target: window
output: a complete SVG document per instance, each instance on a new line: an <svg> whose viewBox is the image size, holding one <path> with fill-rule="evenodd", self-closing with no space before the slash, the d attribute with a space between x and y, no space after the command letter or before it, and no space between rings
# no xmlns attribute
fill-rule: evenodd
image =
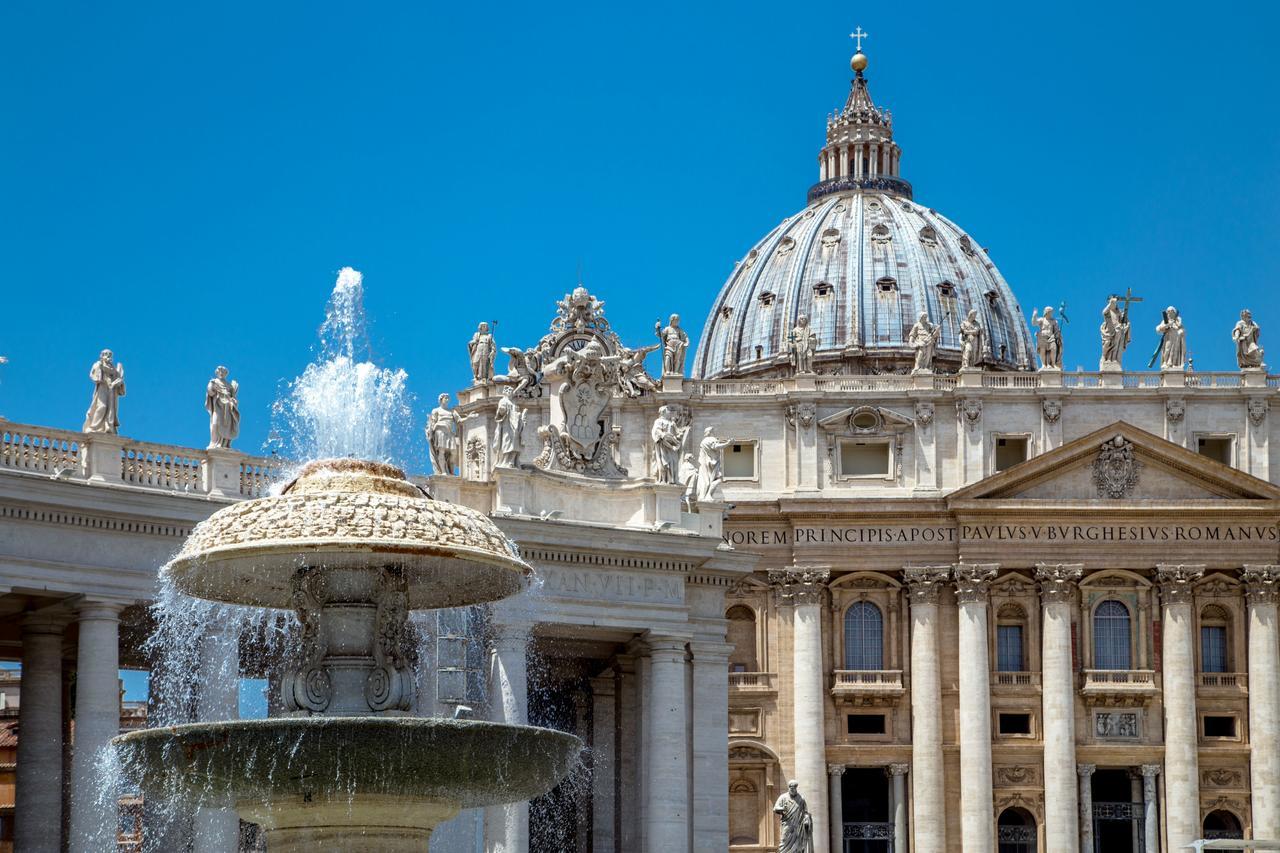
<svg viewBox="0 0 1280 853"><path fill-rule="evenodd" d="M840 477L845 478L890 478L890 444L886 441L841 441L840 446Z"/></svg>
<svg viewBox="0 0 1280 853"><path fill-rule="evenodd" d="M1233 813L1225 810L1216 810L1206 815L1203 823L1204 839L1244 839L1243 831L1240 823Z"/></svg>
<svg viewBox="0 0 1280 853"><path fill-rule="evenodd" d="M1233 465L1233 436L1207 436L1198 438L1198 453L1209 458L1228 466Z"/></svg>
<svg viewBox="0 0 1280 853"><path fill-rule="evenodd" d="M774 292L765 291L760 294L759 299L762 306L771 306L774 302L776 298Z"/></svg>
<svg viewBox="0 0 1280 853"><path fill-rule="evenodd" d="M1201 617L1201 671L1208 673L1223 673L1228 671L1227 628L1225 614L1217 606L1206 608Z"/></svg>
<svg viewBox="0 0 1280 853"><path fill-rule="evenodd" d="M833 291L833 285L827 282L819 282L814 287L815 296L820 298L830 296Z"/></svg>
<svg viewBox="0 0 1280 853"><path fill-rule="evenodd" d="M938 283L937 288L941 297L946 298L953 298L955 295L955 287L949 280Z"/></svg>
<svg viewBox="0 0 1280 853"><path fill-rule="evenodd" d="M920 241L927 246L936 246L938 241L937 231L931 226L927 225L920 230L919 235Z"/></svg>
<svg viewBox="0 0 1280 853"><path fill-rule="evenodd" d="M726 479L755 479L756 441L736 441L728 446L723 455L723 471Z"/></svg>
<svg viewBox="0 0 1280 853"><path fill-rule="evenodd" d="M995 455L995 468L997 472L1005 470L1028 459L1029 438L1025 437L1016 437L1002 436L996 438Z"/></svg>
<svg viewBox="0 0 1280 853"><path fill-rule="evenodd" d="M1019 624L1002 624L997 626L997 671L1006 672L1018 672L1026 670L1023 652L1023 626Z"/></svg>
<svg viewBox="0 0 1280 853"><path fill-rule="evenodd" d="M892 293L897 291L897 281L891 277L883 277L876 281L878 290L882 293Z"/></svg>
<svg viewBox="0 0 1280 853"><path fill-rule="evenodd" d="M1232 716L1204 715L1203 720L1203 733L1205 738L1236 738L1236 718Z"/></svg>
<svg viewBox="0 0 1280 853"><path fill-rule="evenodd" d="M1033 853L1036 849L1037 832L1035 818L1022 808L1012 807L1004 810L999 816L997 823L998 853Z"/></svg>
<svg viewBox="0 0 1280 853"><path fill-rule="evenodd" d="M844 669L849 670L883 670L883 618L880 609L870 602L862 601L853 604L846 610L844 618Z"/></svg>
<svg viewBox="0 0 1280 853"><path fill-rule="evenodd" d="M1093 622L1094 662L1095 668L1107 670L1131 670L1131 649L1130 616L1128 608L1121 602L1114 600L1108 600L1101 603L1094 612Z"/></svg>
<svg viewBox="0 0 1280 853"><path fill-rule="evenodd" d="M742 605L735 605L728 610L726 617L728 624L727 641L733 648L729 657L731 671L740 672L759 672L756 648L756 619L754 611L749 607Z"/></svg>
<svg viewBox="0 0 1280 853"><path fill-rule="evenodd" d="M1017 735L1028 736L1032 735L1031 726L1031 713L1005 713L998 714L998 730L1000 735Z"/></svg>
<svg viewBox="0 0 1280 853"><path fill-rule="evenodd" d="M849 714L847 718L847 728L848 734L857 735L885 734L885 716L881 714Z"/></svg>

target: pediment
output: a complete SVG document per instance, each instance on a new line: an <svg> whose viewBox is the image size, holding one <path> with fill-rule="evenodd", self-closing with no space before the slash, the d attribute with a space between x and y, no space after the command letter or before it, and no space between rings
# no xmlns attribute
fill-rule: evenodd
<svg viewBox="0 0 1280 853"><path fill-rule="evenodd" d="M851 435L882 435L886 433L900 432L914 427L915 423L913 419L881 406L861 405L844 409L819 420L818 426L829 432Z"/></svg>
<svg viewBox="0 0 1280 853"><path fill-rule="evenodd" d="M1120 506L1126 502L1195 503L1222 501L1272 501L1280 499L1280 487L1198 454L1120 420L1069 443L950 494L948 504L988 500L1013 500L1038 502L1093 501Z"/></svg>

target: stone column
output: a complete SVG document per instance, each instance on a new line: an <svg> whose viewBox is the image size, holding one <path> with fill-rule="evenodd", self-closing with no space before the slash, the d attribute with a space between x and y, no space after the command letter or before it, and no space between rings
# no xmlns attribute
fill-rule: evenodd
<svg viewBox="0 0 1280 853"><path fill-rule="evenodd" d="M527 670L526 657L529 625L524 624L494 624L493 629L493 646L490 663L491 693L494 721L524 725L528 723ZM492 807L487 810L488 836L488 853L527 853L529 846L529 812L528 801Z"/></svg>
<svg viewBox="0 0 1280 853"><path fill-rule="evenodd" d="M824 663L821 623L821 604L829 574L828 570L797 570L770 571L770 581L777 587L780 603L793 607L793 718L794 768L792 777L799 783L799 792L806 798L814 828L814 853L829 853L829 836L820 829L827 824L827 806L822 792L826 789Z"/></svg>
<svg viewBox="0 0 1280 853"><path fill-rule="evenodd" d="M721 638L716 641L697 641L691 644L692 662L693 765L692 769L693 823L693 853L722 853L728 846L728 727L728 660L732 647Z"/></svg>
<svg viewBox="0 0 1280 853"><path fill-rule="evenodd" d="M938 639L938 599L942 586L949 577L951 568L944 566L904 568L903 577L909 588L911 627L912 788L913 806L911 820L914 849L921 852L946 850L945 770L941 742L941 699Z"/></svg>
<svg viewBox="0 0 1280 853"><path fill-rule="evenodd" d="M200 644L200 679L197 696L197 719L201 721L233 720L239 717L239 634L228 627L212 626ZM194 853L237 853L239 846L239 817L229 802L226 807L221 809L201 808L197 810L193 826Z"/></svg>
<svg viewBox="0 0 1280 853"><path fill-rule="evenodd" d="M843 850L843 820L842 797L842 779L846 765L828 765L829 785L828 799L830 812L829 826L831 851L838 853Z"/></svg>
<svg viewBox="0 0 1280 853"><path fill-rule="evenodd" d="M962 817L962 849L967 853L988 853L995 849L995 827L992 778L990 676L987 609L989 584L997 575L997 564L960 564L955 567L956 596L959 604L959 713L961 787L959 791Z"/></svg>
<svg viewBox="0 0 1280 853"><path fill-rule="evenodd" d="M639 729L641 724L639 717L640 700L635 658L630 654L616 655L615 664L619 673L617 711L619 740L617 746L619 769L617 779L618 793L617 797L619 841L617 849L623 851L641 849L639 839L640 834L638 804L640 797L639 781L640 751Z"/></svg>
<svg viewBox="0 0 1280 853"><path fill-rule="evenodd" d="M1091 780L1096 768L1096 764L1077 764L1076 769L1079 781L1079 812L1077 818L1079 826L1079 850L1083 853L1094 853L1094 849ZM1048 822L1046 820L1046 836L1048 849L1053 849L1054 841L1051 836ZM1046 733L1046 746L1049 738ZM1067 849L1064 842L1062 849Z"/></svg>
<svg viewBox="0 0 1280 853"><path fill-rule="evenodd" d="M650 753L645 795L646 849L671 853L688 853L690 840L690 804L687 797L686 781L689 777L689 736L687 724L686 671L686 638L650 634L646 638L650 653L651 691L646 728L649 732Z"/></svg>
<svg viewBox="0 0 1280 853"><path fill-rule="evenodd" d="M904 762L887 765L886 771L892 781L892 819L894 827L893 846L894 853L908 853L907 818L906 775L910 766Z"/></svg>
<svg viewBox="0 0 1280 853"><path fill-rule="evenodd" d="M1280 565L1246 565L1243 575L1248 597L1248 665L1250 765L1253 838L1270 839L1280 837L1280 731L1280 660L1278 656L1277 603L1280 598Z"/></svg>
<svg viewBox="0 0 1280 853"><path fill-rule="evenodd" d="M604 675L591 679L590 683L593 701L592 738L591 750L592 764L592 850L607 852L616 850L615 811L616 780L618 768L617 753L617 693L614 673L608 670Z"/></svg>
<svg viewBox="0 0 1280 853"><path fill-rule="evenodd" d="M76 671L75 725L72 765L69 840L70 853L94 853L113 848L118 818L118 808L113 798L103 795L102 785L97 776L97 762L111 739L120 732L119 640L118 636L120 605L100 602L84 602L78 609L79 638Z"/></svg>
<svg viewBox="0 0 1280 853"><path fill-rule="evenodd" d="M60 853L62 837L62 643L65 621L47 616L30 616L23 620L21 686L18 723L20 735L17 754L15 804L15 849L27 853Z"/></svg>
<svg viewBox="0 0 1280 853"><path fill-rule="evenodd" d="M1141 765L1143 791L1144 815L1144 853L1160 853L1160 828L1158 816L1158 793L1157 778L1161 771L1160 765ZM1255 830L1254 837L1261 838Z"/></svg>
<svg viewBox="0 0 1280 853"><path fill-rule="evenodd" d="M1076 765L1075 690L1072 649L1072 610L1076 586L1083 573L1082 564L1053 564L1039 563L1036 572L1042 602L1042 719L1044 744L1045 826L1046 848L1048 852L1086 850L1092 853L1092 824L1091 805L1086 805L1085 799L1089 794L1087 777L1080 782L1081 805L1077 805L1077 771L1086 766L1092 775L1093 765Z"/></svg>
<svg viewBox="0 0 1280 853"><path fill-rule="evenodd" d="M1177 850L1200 837L1198 751L1195 681L1195 635L1193 607L1193 586L1203 576L1204 566L1161 564L1157 574L1163 607L1162 626L1162 671L1165 720L1165 780L1167 841L1169 849Z"/></svg>

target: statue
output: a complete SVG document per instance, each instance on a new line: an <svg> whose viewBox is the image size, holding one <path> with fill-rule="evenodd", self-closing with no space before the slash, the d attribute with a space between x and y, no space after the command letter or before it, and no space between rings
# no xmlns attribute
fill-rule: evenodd
<svg viewBox="0 0 1280 853"><path fill-rule="evenodd" d="M433 472L439 475L454 476L456 467L458 428L464 421L476 416L471 414L464 417L448 407L450 396L447 392L438 396L438 406L431 411L426 430Z"/></svg>
<svg viewBox="0 0 1280 853"><path fill-rule="evenodd" d="M704 431L704 437L699 444L698 490L698 501L715 501L723 481L723 469L722 452L731 442L714 437L712 427L707 427Z"/></svg>
<svg viewBox="0 0 1280 853"><path fill-rule="evenodd" d="M921 311L918 316L918 321L911 329L908 336L908 345L915 350L915 359L912 372L931 372L937 345L941 335L941 326L930 323L927 312Z"/></svg>
<svg viewBox="0 0 1280 853"><path fill-rule="evenodd" d="M687 334L679 325L680 318L678 314L672 314L669 319L669 325L664 328L660 322L655 323L655 330L663 348L663 376L683 376L684 372L685 355L689 342L689 338Z"/></svg>
<svg viewBox="0 0 1280 853"><path fill-rule="evenodd" d="M1162 313L1162 322L1155 328L1161 335L1160 343L1149 364L1151 366L1159 359L1162 370L1181 370L1185 368L1186 354L1186 346L1185 329L1176 308L1170 306Z"/></svg>
<svg viewBox="0 0 1280 853"><path fill-rule="evenodd" d="M513 468L517 466L522 440L522 433L525 416L525 411L516 405L513 399L517 389L509 385L504 389L495 414L495 430L492 445L494 465Z"/></svg>
<svg viewBox="0 0 1280 853"><path fill-rule="evenodd" d="M1111 295L1102 313L1103 320L1100 328L1102 352L1100 362L1100 370L1120 369L1124 352L1131 339L1130 323L1128 313L1128 300L1122 310L1118 304L1120 297Z"/></svg>
<svg viewBox="0 0 1280 853"><path fill-rule="evenodd" d="M1233 329L1232 338L1235 343L1237 363L1241 369L1259 368L1263 367L1263 358L1264 352L1258 343L1260 336L1260 328L1257 323L1252 320L1251 312L1246 308L1240 312L1240 319Z"/></svg>
<svg viewBox="0 0 1280 853"><path fill-rule="evenodd" d="M494 363L497 351L494 339L491 333L487 322L480 322L468 345L470 360L474 383L490 382L494 376Z"/></svg>
<svg viewBox="0 0 1280 853"><path fill-rule="evenodd" d="M789 336L788 346L791 363L796 374L813 374L813 360L818 344L818 336L811 328L808 316L801 314L797 319L797 324Z"/></svg>
<svg viewBox="0 0 1280 853"><path fill-rule="evenodd" d="M692 512L697 499L698 485L698 467L692 453L687 451L681 458L679 470L679 483L684 486L682 501L685 510Z"/></svg>
<svg viewBox="0 0 1280 853"><path fill-rule="evenodd" d="M113 352L109 349L103 349L100 354L99 360L90 368L89 376L94 384L93 396L81 431L87 433L117 434L119 429L119 398L125 396L124 370L122 364L116 364L113 360Z"/></svg>
<svg viewBox="0 0 1280 853"><path fill-rule="evenodd" d="M665 405L659 408L659 413L651 427L651 436L654 451L653 476L657 482L665 484L679 484L680 463L681 453L687 433L688 427L681 428L677 422L676 413L672 407Z"/></svg>
<svg viewBox="0 0 1280 853"><path fill-rule="evenodd" d="M524 393L536 385L538 381L538 376L541 366L541 354L537 348L526 350L522 350L516 347L503 347L501 351L508 355L509 361L508 373L506 378L507 382L515 382L514 389L517 395Z"/></svg>
<svg viewBox="0 0 1280 853"><path fill-rule="evenodd" d="M983 355L985 331L979 322L977 309L971 309L960 325L960 333L962 341L961 364L961 369L968 369L977 368L982 360Z"/></svg>
<svg viewBox="0 0 1280 853"><path fill-rule="evenodd" d="M773 811L781 817L782 836L777 853L813 853L814 849L812 818L808 810L806 801L798 791L798 783L792 779L788 784L788 791L780 796L776 802Z"/></svg>
<svg viewBox="0 0 1280 853"><path fill-rule="evenodd" d="M1051 369L1062 370L1063 342L1061 328L1056 318L1052 307L1045 307L1043 315L1039 315L1034 309L1031 320L1032 325L1036 327L1037 352L1041 362L1041 369Z"/></svg>
<svg viewBox="0 0 1280 853"><path fill-rule="evenodd" d="M207 384L205 407L210 417L210 442L207 449L221 448L229 449L233 440L238 437L240 418L238 398L238 381L227 381L228 371L224 365L215 368L215 375Z"/></svg>
<svg viewBox="0 0 1280 853"><path fill-rule="evenodd" d="M658 386L644 368L644 361L648 354L662 347L661 342L653 345L632 349L619 345L618 350L620 359L618 365L618 386L622 393L631 398L640 397L645 390L652 391L658 390Z"/></svg>

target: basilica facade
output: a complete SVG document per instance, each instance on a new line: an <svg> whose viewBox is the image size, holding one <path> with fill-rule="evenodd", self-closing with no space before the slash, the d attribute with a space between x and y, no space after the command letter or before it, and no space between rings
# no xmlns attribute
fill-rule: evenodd
<svg viewBox="0 0 1280 853"><path fill-rule="evenodd" d="M573 730L590 747L580 776L533 803L463 814L433 840L433 849L605 853L766 853L784 842L776 805L794 779L807 808L817 853L1175 851L1199 838L1280 839L1280 459L1273 474L1270 411L1280 380L1266 372L1251 316L1220 336L1241 367L1221 374L1190 370L1181 319L1172 307L1138 329L1135 297L1100 294L1103 359L1097 371L1063 370L1070 347L1052 307L1026 312L979 242L914 195L889 113L872 100L860 51L846 104L829 118L808 202L747 251L714 301L696 346L673 315L651 332L613 327L601 296L580 285L548 308L548 331L539 341L501 341L482 323L466 344L473 382L441 400L428 417L432 497L484 510L515 540L542 580L531 594L494 606L480 634L441 625L433 665L447 676L420 682L417 713L452 713L463 704L497 719ZM81 830L116 818L93 792L92 757L120 727L118 666L149 667L142 650L159 568L201 518L270 489L275 464L231 449L232 386L210 384L211 448L163 447L124 437L110 387L94 392L99 417L80 432L0 421L0 656L22 662L13 820L19 851L83 851ZM171 849L229 852L242 844L234 816L202 815L185 828L159 827ZM209 646L246 675L274 679L279 663L253 656L243 639ZM1140 334L1160 341L1160 370L1127 372L1124 348ZM211 689L194 714L234 715L235 693Z"/></svg>

